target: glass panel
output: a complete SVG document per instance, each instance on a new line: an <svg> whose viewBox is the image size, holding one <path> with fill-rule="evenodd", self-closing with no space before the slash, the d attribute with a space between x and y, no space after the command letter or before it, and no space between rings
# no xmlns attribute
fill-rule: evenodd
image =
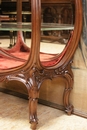
<svg viewBox="0 0 87 130"><path fill-rule="evenodd" d="M73 6L75 6L70 3L68 4L67 5L62 3L63 4L54 3L56 4L50 4L50 7L49 4L42 4L42 15L41 20L42 22L41 27L42 25L41 32L41 36L40 53L40 60L42 64L42 65L46 66L50 66L54 64L51 64L51 60L52 62L52 63L56 61L59 61L62 56L62 54L64 55L66 49L70 38L71 37L71 33L74 29L74 17Z"/></svg>
<svg viewBox="0 0 87 130"><path fill-rule="evenodd" d="M29 23L22 22L24 23L20 22L8 22L10 23L6 22L1 22L0 25L0 30L5 31L10 31L8 30L13 31L26 31L31 32L31 21L30 23L28 22Z"/></svg>
<svg viewBox="0 0 87 130"><path fill-rule="evenodd" d="M40 52L43 52L53 54L58 54L62 52L65 47L65 46L68 41L70 37L70 30L71 32L74 28L74 26L70 24L64 24L50 23L42 23L42 27L41 29L42 33L41 38L41 45ZM65 33L64 35L65 31L69 31L68 32L65 36Z"/></svg>
<svg viewBox="0 0 87 130"><path fill-rule="evenodd" d="M2 2L2 7L4 7L1 15L0 16L0 69L6 69L16 67L21 65L25 63L29 57L30 52L31 48L31 16L30 7L29 6L27 11L25 8L21 8L23 7L25 3L22 3L22 0L17 0L17 1L10 3L12 2ZM30 5L28 0L28 5ZM19 7L20 5L20 9Z"/></svg>

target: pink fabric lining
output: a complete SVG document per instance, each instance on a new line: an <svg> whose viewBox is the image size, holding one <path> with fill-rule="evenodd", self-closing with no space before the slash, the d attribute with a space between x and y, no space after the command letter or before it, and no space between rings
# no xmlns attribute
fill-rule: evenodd
<svg viewBox="0 0 87 130"><path fill-rule="evenodd" d="M7 69L16 67L21 65L25 62L19 60L11 59L8 57L9 58L5 57L7 58L1 56L0 59L0 69ZM16 57L24 59L26 62L29 56L29 52L16 52L14 53L9 53ZM41 53L40 56L41 62L45 61L45 62L50 60L54 58L56 56L54 55Z"/></svg>
<svg viewBox="0 0 87 130"><path fill-rule="evenodd" d="M18 35L18 39L16 45L11 49L7 50L3 50L2 48L0 49L2 53L1 52L0 59L0 70L13 68L16 67L20 66L20 65L24 64L25 60L26 62L28 58L30 53L30 48L27 47L24 43L20 32ZM63 53L57 54L52 54L40 53L40 60L42 65L48 67L53 66L59 63L65 54L71 41L72 38L72 34L71 37L66 46L62 52Z"/></svg>

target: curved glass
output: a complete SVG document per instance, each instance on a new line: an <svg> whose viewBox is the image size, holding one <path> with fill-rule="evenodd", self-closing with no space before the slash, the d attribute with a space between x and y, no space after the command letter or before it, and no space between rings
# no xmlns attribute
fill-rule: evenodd
<svg viewBox="0 0 87 130"><path fill-rule="evenodd" d="M3 2L3 7L5 3L5 8L2 9L2 14L0 16L0 70L4 69L8 69L20 66L21 65L22 65L28 60L31 49L31 22L31 13L30 11L22 10L22 0L18 0L14 2L13 2L12 6L15 6L12 8L8 5L12 4L8 2ZM28 25L27 23L26 21L28 21ZM20 5L20 9L19 7ZM29 40L26 40L27 39Z"/></svg>
<svg viewBox="0 0 87 130"><path fill-rule="evenodd" d="M8 10L7 12L5 11L2 13L4 14L0 16L0 34L1 32L0 41L0 69L7 69L19 66L24 64L28 59L30 54L31 48L31 36L32 28L31 23L32 25L31 16L32 15L30 11L27 11L19 10L19 5L22 6L22 0L17 0L17 10L9 12ZM47 66L47 64L44 64L48 61L52 61L56 59L56 56L59 60L61 56L62 55L60 54L66 51L64 51L70 38L70 32L74 29L73 22L73 12L71 3L68 8L68 9L64 7L60 4L56 6L55 7L56 4L53 5L55 6L49 7L50 6L44 7L42 6L41 33L40 52L40 60L42 64L43 65ZM26 22L27 18L28 15L28 22ZM22 14L22 20L20 17ZM21 13L20 15L19 13L20 11ZM19 18L18 15L18 13L19 14ZM67 18L68 22L66 20ZM70 15L71 13L71 17Z"/></svg>
<svg viewBox="0 0 87 130"><path fill-rule="evenodd" d="M59 62L66 51L67 47L71 37L72 33L71 33L74 29L74 11L73 13L74 4L72 5L71 3L67 4L67 6L66 8L66 4L61 4L55 3L55 4L48 6L49 5L43 6L42 4L42 20L41 18L42 24L41 35L40 52L40 60L42 65L45 66L52 66Z"/></svg>

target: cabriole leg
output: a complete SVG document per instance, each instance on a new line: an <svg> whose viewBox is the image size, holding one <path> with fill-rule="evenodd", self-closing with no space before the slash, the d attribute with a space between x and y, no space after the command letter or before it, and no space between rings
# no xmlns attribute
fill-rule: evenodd
<svg viewBox="0 0 87 130"><path fill-rule="evenodd" d="M73 74L70 68L69 67L69 71L66 71L66 72L64 76L66 81L66 86L65 87L63 99L65 110L66 113L67 111L68 116L69 114L70 116L73 111L73 105L70 104L69 100L71 91L73 87Z"/></svg>
<svg viewBox="0 0 87 130"><path fill-rule="evenodd" d="M31 125L31 129L34 130L35 130L38 123L37 114L37 106L39 94L38 88L34 86L33 88L32 86L29 90L29 118Z"/></svg>

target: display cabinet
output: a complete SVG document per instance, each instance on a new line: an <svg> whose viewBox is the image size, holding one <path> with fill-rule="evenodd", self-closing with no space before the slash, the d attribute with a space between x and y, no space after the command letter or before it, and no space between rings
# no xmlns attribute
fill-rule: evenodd
<svg viewBox="0 0 87 130"><path fill-rule="evenodd" d="M71 91L73 87L73 74L71 69L71 65L73 58L73 56L78 45L81 32L82 24L82 5L81 0L75 0L73 6L74 4L75 11L73 16L75 16L74 21L73 23L57 23L53 22L49 23L42 21L41 9L42 5L41 4L42 0L32 0L30 1L31 9L31 22L26 23L22 23L22 2L21 0L17 0L17 22L13 23L3 22L0 23L0 30L3 31L7 31L11 30L13 31L17 31L17 37L16 44L11 48L0 48L0 81L6 81L4 82L13 81L18 81L23 83L27 89L29 98L29 120L31 124L31 129L36 129L36 126L38 122L37 115L37 104L39 96L39 93L41 85L44 81L48 79L51 80L57 77L59 77L63 78L66 85L64 89L63 97L63 103L66 111L69 116L72 112L73 110L73 106L74 105L70 104L69 97ZM28 44L24 43L23 31L30 32L31 32L31 38L28 42ZM57 35L56 40L53 40L50 34L52 34L52 31L59 35ZM44 38L44 32L47 32L51 38L47 37L48 35L47 36L46 34ZM63 31L69 32L67 37L65 36ZM61 39L64 41L63 44L60 40ZM53 47L57 49L53 51ZM43 50L43 45L45 45L45 46ZM47 45L49 49L50 48L49 50L47 49ZM55 3L57 4L57 0L56 1ZM51 48L51 44L53 45Z"/></svg>

